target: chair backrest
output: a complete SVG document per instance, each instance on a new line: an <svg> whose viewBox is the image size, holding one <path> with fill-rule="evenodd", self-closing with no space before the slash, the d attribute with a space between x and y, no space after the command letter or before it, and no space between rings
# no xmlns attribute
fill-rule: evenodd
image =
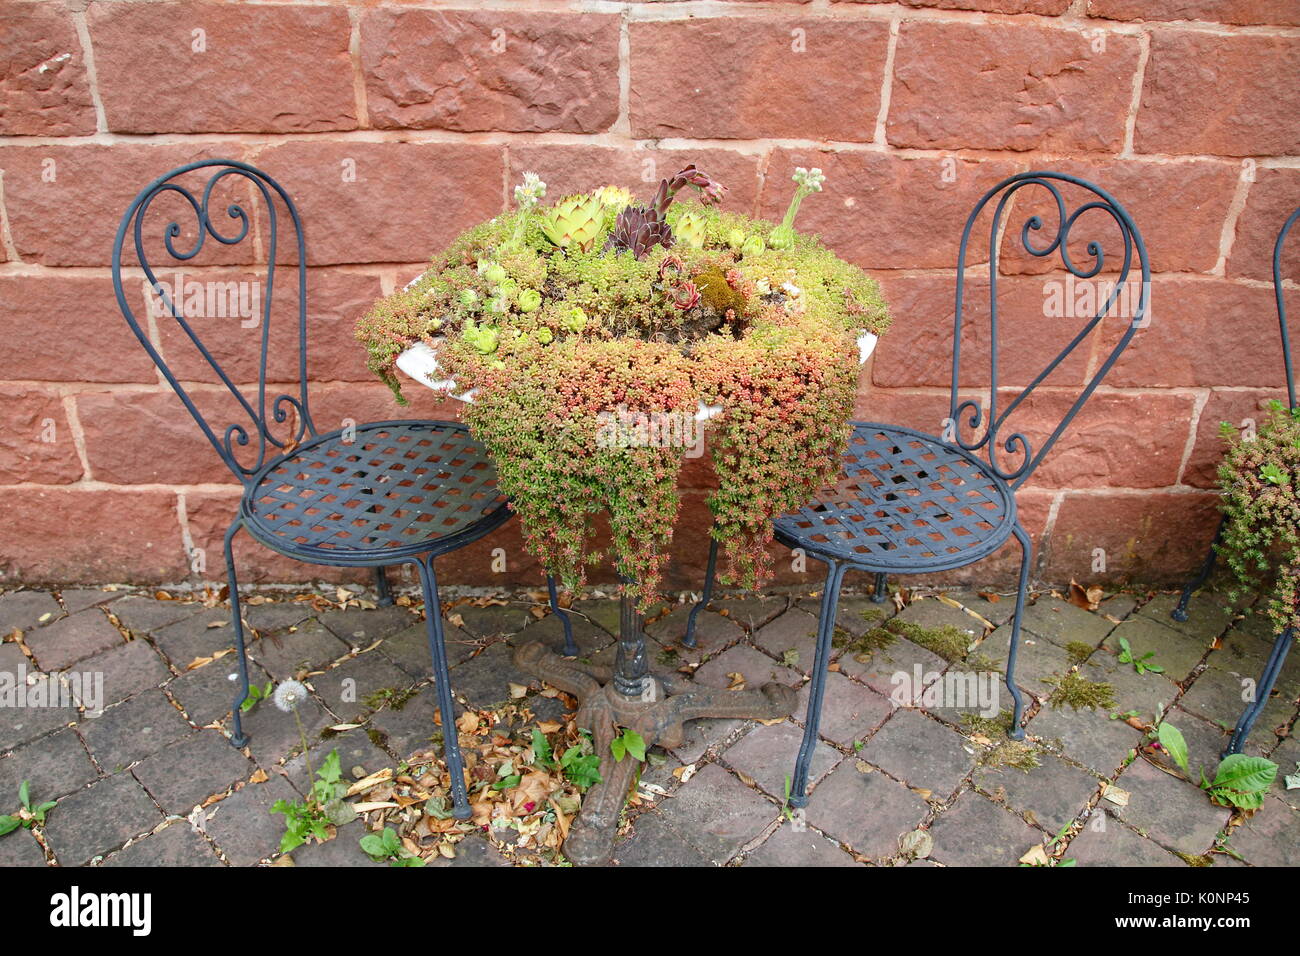
<svg viewBox="0 0 1300 956"><path fill-rule="evenodd" d="M976 204L963 229L958 255L950 412L945 438L966 450L983 454L995 472L1015 488L1027 480L1104 378L1143 323L1149 309L1150 273L1145 245L1129 214L1107 192L1084 180L1064 173L1040 171L1017 174L992 187ZM1039 198L1047 199L1055 217L1054 231L1040 232L1044 227L1042 215L1029 215L1019 230L1019 245L1033 259L1045 259L1057 253L1065 270L1076 279L1090 280L1104 272L1107 262L1102 242L1093 236L1081 245L1087 258L1081 266L1075 260L1080 244L1071 252L1071 231L1087 213L1113 221L1122 255L1114 280L1106 279L1096 297L1097 308L1064 347L1021 391L1002 405L1005 395L999 395L999 355L998 290L1001 244L1009 204L1019 191L1033 187ZM1036 448L1020 430L1007 433L1009 417L1024 405L1037 388L1090 337L1101 322L1121 301L1127 307L1126 327L1052 432ZM971 236L982 215L990 206L988 267L988 323L989 373L987 414L979 401L960 397L962 329L969 319L964 315L967 262ZM1062 184L1079 189L1084 198L1071 208L1062 192ZM1141 285L1135 294L1128 281L1135 262L1140 268ZM1040 244L1033 241L1039 233L1045 237Z"/></svg>
<svg viewBox="0 0 1300 956"><path fill-rule="evenodd" d="M1297 408L1297 400L1293 365L1284 297L1281 258L1285 240L1300 214L1300 206L1289 216L1280 230L1275 243L1273 255L1273 278L1276 304L1280 328L1288 394L1288 404L1291 409Z"/></svg>
<svg viewBox="0 0 1300 956"><path fill-rule="evenodd" d="M262 171L239 161L209 158L178 167L143 188L124 214L114 241L112 272L118 303L129 326L227 466L242 481L316 431L310 416L307 391L306 246L298 211L284 189ZM275 339L296 340L296 360L275 361L273 381L288 389L268 397L268 358L273 357L272 307L278 263L297 271L297 324L284 322ZM257 368L236 376L228 374L213 352L230 354L237 318L245 336L258 338ZM199 272L207 281L186 282L180 270L169 283L163 268L206 268L196 258L207 243L227 276L231 269L259 277L239 283L213 277L212 271ZM142 297L147 322L139 321L124 283L123 271L138 268L143 271ZM235 420L218 432L210 426L199 405L228 405ZM225 216L234 222L224 229L214 223L212 206L225 201ZM280 248L282 230L292 227L293 248ZM174 367L182 352L189 361L179 371ZM145 220L158 203L148 228Z"/></svg>

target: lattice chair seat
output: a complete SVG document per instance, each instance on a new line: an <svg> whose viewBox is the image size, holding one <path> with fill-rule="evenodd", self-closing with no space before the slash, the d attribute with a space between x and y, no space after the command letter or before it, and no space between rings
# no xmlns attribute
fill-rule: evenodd
<svg viewBox="0 0 1300 956"><path fill-rule="evenodd" d="M843 458L843 472L837 484L797 511L775 521L776 534L785 544L850 562L864 569L877 572L937 570L963 566L996 550L1011 535L1015 522L1014 496L1008 487L982 460L935 437L903 427L873 423L856 423Z"/></svg>
<svg viewBox="0 0 1300 956"><path fill-rule="evenodd" d="M376 557L397 558L450 546L457 535L494 516L504 520L507 501L497 487L496 472L484 447L472 438L465 427L447 422L408 421L365 424L349 437L337 431L306 443L285 458L264 468L250 483L242 504L248 530L271 548L296 556L307 554L324 563L373 562Z"/></svg>

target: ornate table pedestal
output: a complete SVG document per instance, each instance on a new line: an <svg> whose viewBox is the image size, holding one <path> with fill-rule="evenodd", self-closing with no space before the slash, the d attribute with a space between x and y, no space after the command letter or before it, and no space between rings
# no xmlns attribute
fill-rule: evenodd
<svg viewBox="0 0 1300 956"><path fill-rule="evenodd" d="M611 859L620 815L641 762L630 756L615 762L610 747L620 728L633 729L645 739L647 748L655 744L671 749L683 743L685 721L703 718L776 719L791 715L798 699L795 690L772 682L755 691L727 691L693 685L674 674L652 673L647 665L644 621L628 598L622 598L620 632L614 667L585 663L557 655L537 641L520 645L513 656L516 667L579 699L576 726L591 732L595 751L601 758L601 781L588 791L563 847L566 857L576 865L602 865Z"/></svg>

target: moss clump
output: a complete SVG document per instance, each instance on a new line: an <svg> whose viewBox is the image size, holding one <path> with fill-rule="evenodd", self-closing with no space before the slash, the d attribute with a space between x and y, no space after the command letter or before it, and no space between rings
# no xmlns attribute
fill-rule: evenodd
<svg viewBox="0 0 1300 956"><path fill-rule="evenodd" d="M1067 705L1076 711L1085 708L1093 710L1109 710L1115 706L1114 689L1109 683L1092 681L1085 678L1074 669L1065 675L1053 675L1041 680L1054 688L1047 699L1048 705L1055 710Z"/></svg>
<svg viewBox="0 0 1300 956"><path fill-rule="evenodd" d="M987 717L974 713L966 713L961 716L961 725L966 736L983 735L991 738L1000 734L1005 735L1011 732L1013 721L1013 712L1009 710L1003 710L995 717Z"/></svg>
<svg viewBox="0 0 1300 956"><path fill-rule="evenodd" d="M980 760L981 764L990 768L1010 767L1027 773L1040 765L1037 747L1031 744L1006 738L994 745Z"/></svg>
<svg viewBox="0 0 1300 956"><path fill-rule="evenodd" d="M1066 645L1065 649L1072 664L1081 664L1090 656L1094 649L1092 646L1080 641L1071 641Z"/></svg>
<svg viewBox="0 0 1300 956"><path fill-rule="evenodd" d="M415 692L413 688L402 691L392 687L381 689L363 699L364 705L371 710L377 710L386 705L392 711L400 711L413 696Z"/></svg>
<svg viewBox="0 0 1300 956"><path fill-rule="evenodd" d="M885 628L929 650L949 662L966 661L973 638L971 634L950 625L944 625L935 629L927 629L913 622L900 620L896 618L884 624Z"/></svg>
<svg viewBox="0 0 1300 956"><path fill-rule="evenodd" d="M836 628L832 640L833 646L845 649L846 653L855 654L859 660L865 660L875 653L886 649L898 639L896 634L882 627L872 629L860 636L855 636L841 628Z"/></svg>

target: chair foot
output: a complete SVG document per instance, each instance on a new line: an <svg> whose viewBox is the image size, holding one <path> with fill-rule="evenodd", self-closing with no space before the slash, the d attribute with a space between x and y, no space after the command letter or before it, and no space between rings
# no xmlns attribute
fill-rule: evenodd
<svg viewBox="0 0 1300 956"><path fill-rule="evenodd" d="M1239 718L1228 743L1221 756L1223 758L1240 752L1255 723L1266 705L1288 654L1294 635L1294 630L1288 628L1278 635L1255 690L1255 698L1246 708Z"/></svg>
<svg viewBox="0 0 1300 956"><path fill-rule="evenodd" d="M439 713L441 718L444 758L449 773L453 800L453 816L458 819L468 819L472 814L466 792L464 763L457 736L454 699L451 692L449 670L445 647L436 577L431 558L417 562L424 597L426 633L432 659Z"/></svg>
<svg viewBox="0 0 1300 956"><path fill-rule="evenodd" d="M695 634L696 620L699 613L711 600L714 583L718 550L718 543L716 539L711 539L708 559L706 569L706 578L700 600L694 605L689 613L685 632L681 644L688 649L694 649L698 643Z"/></svg>
<svg viewBox="0 0 1300 956"><path fill-rule="evenodd" d="M871 601L878 604L885 603L888 596L887 583L887 575L883 573L876 574Z"/></svg>
<svg viewBox="0 0 1300 956"><path fill-rule="evenodd" d="M242 525L237 518L229 527L224 540L224 553L227 569L228 587L233 633L236 645L239 680L239 689L231 708L232 718L232 744L241 749L248 744L249 738L242 730L241 709L250 692L250 682L236 570L234 560L232 543L234 535Z"/></svg>
<svg viewBox="0 0 1300 956"><path fill-rule="evenodd" d="M247 735L241 734L231 736L231 745L235 748L241 750L248 745L250 739Z"/></svg>
<svg viewBox="0 0 1300 956"><path fill-rule="evenodd" d="M377 605L383 607L390 606L394 603L386 573L386 569L382 566L374 567L374 575L377 594Z"/></svg>

